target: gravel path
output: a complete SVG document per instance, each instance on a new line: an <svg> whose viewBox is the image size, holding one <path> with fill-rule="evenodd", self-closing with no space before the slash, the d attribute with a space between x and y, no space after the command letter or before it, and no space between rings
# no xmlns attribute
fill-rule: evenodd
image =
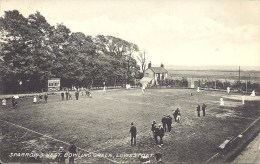
<svg viewBox="0 0 260 164"><path fill-rule="evenodd" d="M240 155L235 159L233 163L235 164L238 163L242 163L259 164L260 162L260 132L257 137L246 147L244 151L242 151Z"/></svg>

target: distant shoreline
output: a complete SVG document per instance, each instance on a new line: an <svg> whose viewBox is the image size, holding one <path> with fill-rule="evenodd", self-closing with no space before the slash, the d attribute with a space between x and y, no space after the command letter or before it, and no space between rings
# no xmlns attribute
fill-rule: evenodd
<svg viewBox="0 0 260 164"><path fill-rule="evenodd" d="M195 70L180 70L168 69L168 73L170 77L175 77L175 78L179 77L190 78L217 79L235 80L239 80L239 71L237 70ZM252 70L240 70L240 80L245 80L255 82L260 82L260 71Z"/></svg>
<svg viewBox="0 0 260 164"><path fill-rule="evenodd" d="M238 72L238 70L225 70L211 69L204 69L206 70L202 69L168 69L168 71L209 71L210 73L210 71L225 72ZM260 73L260 70L239 70L242 72L251 72Z"/></svg>
<svg viewBox="0 0 260 164"><path fill-rule="evenodd" d="M222 65L224 66L218 65L217 66L211 65L168 65L166 63L164 67L168 70L172 70L177 71L179 70L184 71L222 71L231 72L235 72L239 70L239 66L235 65L236 66L228 66ZM240 66L240 71L245 71L260 72L260 66ZM156 64L155 64L152 66L160 66Z"/></svg>

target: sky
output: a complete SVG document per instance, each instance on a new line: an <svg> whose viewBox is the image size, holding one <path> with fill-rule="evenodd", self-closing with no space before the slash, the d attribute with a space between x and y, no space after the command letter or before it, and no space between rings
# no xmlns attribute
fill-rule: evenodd
<svg viewBox="0 0 260 164"><path fill-rule="evenodd" d="M62 23L68 27L73 32L82 32L88 35L96 36L98 34L115 36L136 44L139 46L140 50L146 50L148 61L151 61L153 66L159 65L161 62L165 65L184 65L195 66L202 65L219 66L223 65L228 66L247 66L260 67L260 0L159 0L161 1L150 0L77 0L0 0L0 16L4 16L4 11L16 9L26 17L38 11L42 14L51 25Z"/></svg>

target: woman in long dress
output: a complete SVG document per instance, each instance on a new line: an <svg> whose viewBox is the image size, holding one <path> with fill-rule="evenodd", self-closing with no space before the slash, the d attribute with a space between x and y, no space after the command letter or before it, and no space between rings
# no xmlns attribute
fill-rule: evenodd
<svg viewBox="0 0 260 164"><path fill-rule="evenodd" d="M227 87L227 92L229 95L230 91L230 87Z"/></svg>
<svg viewBox="0 0 260 164"><path fill-rule="evenodd" d="M224 106L224 101L222 97L220 99L220 106Z"/></svg>
<svg viewBox="0 0 260 164"><path fill-rule="evenodd" d="M255 90L253 90L251 94L252 97L255 97Z"/></svg>
<svg viewBox="0 0 260 164"><path fill-rule="evenodd" d="M35 95L33 98L33 103L36 103L37 101L37 99Z"/></svg>
<svg viewBox="0 0 260 164"><path fill-rule="evenodd" d="M245 98L243 94L242 96L242 103L244 106L245 102Z"/></svg>

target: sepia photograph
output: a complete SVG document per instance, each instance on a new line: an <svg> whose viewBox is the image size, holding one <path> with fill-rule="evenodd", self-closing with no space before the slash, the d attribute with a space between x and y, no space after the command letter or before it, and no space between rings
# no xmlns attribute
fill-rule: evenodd
<svg viewBox="0 0 260 164"><path fill-rule="evenodd" d="M79 163L227 163L238 164L243 163L260 164L260 0L0 0L0 163Z"/></svg>

